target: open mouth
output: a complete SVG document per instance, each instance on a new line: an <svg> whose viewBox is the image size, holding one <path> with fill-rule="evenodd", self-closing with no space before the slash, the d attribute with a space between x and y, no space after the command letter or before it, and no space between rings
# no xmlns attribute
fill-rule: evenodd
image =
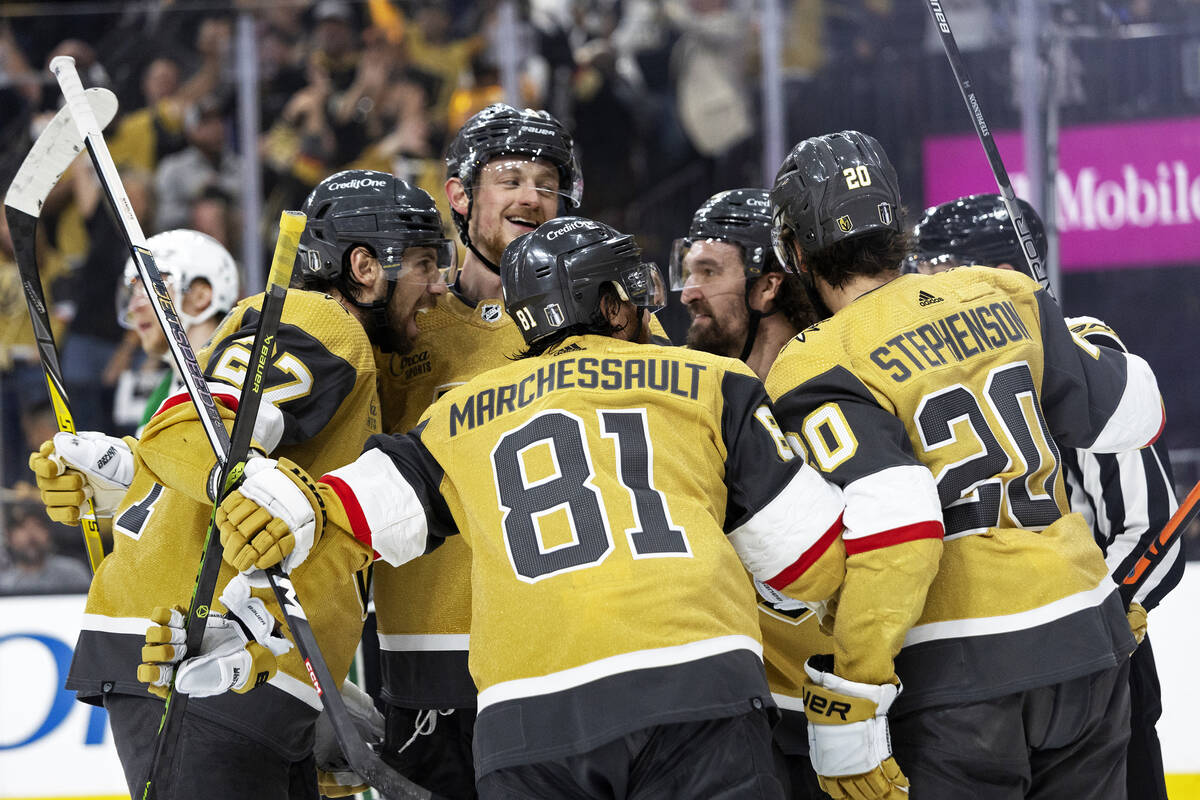
<svg viewBox="0 0 1200 800"><path fill-rule="evenodd" d="M506 221L513 225L526 231L531 231L537 228L540 223L537 222L529 218L518 216L506 216Z"/></svg>

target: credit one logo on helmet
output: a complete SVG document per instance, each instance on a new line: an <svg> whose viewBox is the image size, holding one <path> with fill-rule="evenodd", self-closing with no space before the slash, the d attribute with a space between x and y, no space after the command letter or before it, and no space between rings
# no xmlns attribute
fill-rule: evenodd
<svg viewBox="0 0 1200 800"><path fill-rule="evenodd" d="M546 238L551 241L566 233L579 229L594 230L599 230L599 227L589 221L578 220L568 223L557 229L546 233Z"/></svg>
<svg viewBox="0 0 1200 800"><path fill-rule="evenodd" d="M747 197L744 202L748 205L766 208L769 207L769 200L765 198Z"/></svg>
<svg viewBox="0 0 1200 800"><path fill-rule="evenodd" d="M368 178L356 178L356 179L340 182L332 183L328 185L328 190L335 191L347 189L372 188L382 188L387 185L387 181Z"/></svg>

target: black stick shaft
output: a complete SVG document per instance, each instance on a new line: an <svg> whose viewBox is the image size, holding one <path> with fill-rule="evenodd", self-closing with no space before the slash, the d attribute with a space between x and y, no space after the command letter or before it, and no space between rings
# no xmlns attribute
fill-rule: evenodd
<svg viewBox="0 0 1200 800"><path fill-rule="evenodd" d="M983 112L940 0L927 0L927 5L932 15L953 73L986 156L1012 223L1019 239L1025 259L1024 272L1048 290L1049 282L1044 266L1043 255L1039 253L1028 223L1018 204L1006 169Z"/></svg>

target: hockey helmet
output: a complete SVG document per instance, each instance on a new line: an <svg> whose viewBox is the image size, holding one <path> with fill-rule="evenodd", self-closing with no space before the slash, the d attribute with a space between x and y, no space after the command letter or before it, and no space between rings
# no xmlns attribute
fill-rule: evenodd
<svg viewBox="0 0 1200 800"><path fill-rule="evenodd" d="M670 267L671 289L676 290L682 289L688 278L683 260L694 243L705 240L719 240L741 247L745 278L752 278L780 268L771 248L771 227L770 200L768 191L763 189L744 188L724 191L710 197L694 214L686 237L675 240L672 247Z"/></svg>
<svg viewBox="0 0 1200 800"><path fill-rule="evenodd" d="M177 314L186 328L232 310L239 297L239 271L235 260L225 247L209 235L191 229L174 229L151 236L146 243L165 282L173 291ZM133 259L129 258L124 269L124 278L117 297L118 320L122 327L130 328L129 306L135 292L143 292L139 273ZM211 287L212 294L210 304L197 315L184 313L181 299L196 279L204 279Z"/></svg>
<svg viewBox="0 0 1200 800"><path fill-rule="evenodd" d="M575 209L581 204L583 185L582 173L576 156L572 137L563 125L548 112L529 109L520 110L503 103L494 103L476 113L462 126L448 148L446 158L447 177L458 177L470 195L478 179L480 171L493 158L505 155L519 155L548 161L559 171L559 194Z"/></svg>
<svg viewBox="0 0 1200 800"><path fill-rule="evenodd" d="M572 137L563 125L548 112L529 109L519 110L501 102L486 107L467 120L448 147L445 160L448 178L459 178L469 199L466 216L451 208L451 217L464 245L493 271L498 271L498 266L480 252L472 242L469 233L469 223L474 201L474 189L483 168L494 158L507 155L544 159L558 170L560 208L578 208L582 200L583 180Z"/></svg>
<svg viewBox="0 0 1200 800"><path fill-rule="evenodd" d="M773 212L772 240L777 257L788 271L800 272L789 243L795 243L802 252L817 252L837 242L884 230L900 231L899 209L900 199L897 175L882 147L873 137L855 130L808 138L796 145L783 161L770 194Z"/></svg>
<svg viewBox="0 0 1200 800"><path fill-rule="evenodd" d="M501 266L502 288L507 311L517 321L526 344L530 345L558 331L578 325L594 325L603 321L599 290L606 282L615 284L619 294L639 307L654 311L662 307L666 299L666 289L657 265L642 261L640 248L631 235L623 234L606 224L585 218L568 216L547 221L534 231L516 238L504 251Z"/></svg>
<svg viewBox="0 0 1200 800"><path fill-rule="evenodd" d="M348 252L357 246L367 247L389 273L389 278L395 280L400 272L403 254L409 247L430 247L436 249L439 269L446 270L454 266L457 248L444 235L440 215L429 193L388 173L369 170L344 170L324 179L308 196L302 208L308 219L299 244L299 268L303 276L342 284Z"/></svg>
<svg viewBox="0 0 1200 800"><path fill-rule="evenodd" d="M955 266L971 264L991 266L1007 263L1017 266L1025 262L1024 252L1002 197L996 194L976 194L929 208L914 228L915 253L905 261L905 271L938 271ZM1030 204L1019 197L1016 201L1028 226L1038 252L1045 256L1048 239L1042 221Z"/></svg>

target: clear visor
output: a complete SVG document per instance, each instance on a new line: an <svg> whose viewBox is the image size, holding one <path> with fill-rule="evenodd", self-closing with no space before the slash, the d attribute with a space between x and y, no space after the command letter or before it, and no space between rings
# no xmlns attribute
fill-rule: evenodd
<svg viewBox="0 0 1200 800"><path fill-rule="evenodd" d="M704 257L688 257L697 241L689 238L680 238L673 241L669 271L671 291L680 291L690 288L700 289L708 296L730 293L741 293L745 291L746 281L744 268L740 267L731 274L729 270L710 258ZM725 242L715 239L700 240L710 242Z"/></svg>
<svg viewBox="0 0 1200 800"><path fill-rule="evenodd" d="M901 265L902 273L934 274L946 271L970 262L961 261L957 256L946 254L935 256L928 256L913 254L904 259Z"/></svg>
<svg viewBox="0 0 1200 800"><path fill-rule="evenodd" d="M621 273L620 282L616 284L621 297L639 307L655 312L664 307L667 301L667 288L661 272L656 263L650 262L644 262L626 269Z"/></svg>
<svg viewBox="0 0 1200 800"><path fill-rule="evenodd" d="M452 241L445 239L438 239L421 242L398 242L380 247L377 257L389 280L393 281L431 285L446 284L453 275L457 261L457 249Z"/></svg>
<svg viewBox="0 0 1200 800"><path fill-rule="evenodd" d="M146 290L139 274L135 271L132 275L127 272L117 290L116 297L116 310L118 323L122 328L133 329L137 327L133 317L133 309L145 307L149 308L151 304ZM178 289L177 281L174 275L168 272L159 271L174 304L178 306L181 295Z"/></svg>
<svg viewBox="0 0 1200 800"><path fill-rule="evenodd" d="M582 179L576 179L575 184L567 187L560 186L560 172L550 161L533 156L494 157L481 171L473 187L476 191L481 185L486 184L501 192L514 193L531 189L541 197L553 197L556 202L566 202L572 207L579 207L582 197ZM580 175L577 163L571 174Z"/></svg>

